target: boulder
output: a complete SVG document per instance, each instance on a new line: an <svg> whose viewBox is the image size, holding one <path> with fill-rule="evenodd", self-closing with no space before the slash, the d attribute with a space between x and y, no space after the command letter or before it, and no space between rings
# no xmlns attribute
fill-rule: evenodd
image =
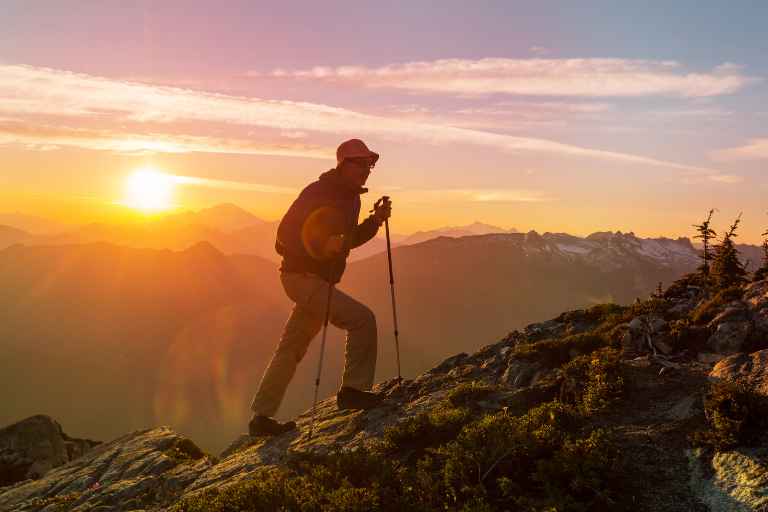
<svg viewBox="0 0 768 512"><path fill-rule="evenodd" d="M70 510L79 512L89 510L132 510L143 509L150 504L156 505L168 499L173 499L212 465L211 458L206 456L200 457L200 451L190 442L164 426L155 429L133 432L93 448L69 464L51 470L41 478L18 483L11 487L0 489L0 511Z"/></svg>
<svg viewBox="0 0 768 512"><path fill-rule="evenodd" d="M750 284L746 289L743 299L749 309L755 329L762 336L768 338L768 279Z"/></svg>
<svg viewBox="0 0 768 512"><path fill-rule="evenodd" d="M531 361L515 359L513 357L509 362L507 367L501 377L501 383L516 389L522 388L530 385L535 375L541 370L541 366L537 363Z"/></svg>
<svg viewBox="0 0 768 512"><path fill-rule="evenodd" d="M647 320L648 326L652 334L653 333L657 333L661 332L667 328L667 322L663 318L657 317L649 317Z"/></svg>
<svg viewBox="0 0 768 512"><path fill-rule="evenodd" d="M37 415L0 429L0 486L9 485L23 480L40 478L53 468L63 465L80 456L99 443L95 441L71 438L63 433L61 426L49 416Z"/></svg>
<svg viewBox="0 0 768 512"><path fill-rule="evenodd" d="M718 324L714 332L707 341L707 345L711 351L723 354L734 354L742 351L752 331L751 321L743 320L741 321L727 321Z"/></svg>
<svg viewBox="0 0 768 512"><path fill-rule="evenodd" d="M629 323L629 328L632 333L640 333L645 329L645 325L644 321L642 317L634 317Z"/></svg>
<svg viewBox="0 0 768 512"><path fill-rule="evenodd" d="M702 363L707 364L713 364L718 362L728 357L722 354L713 353L707 352L701 352L697 354L697 360Z"/></svg>
<svg viewBox="0 0 768 512"><path fill-rule="evenodd" d="M757 392L768 396L768 349L748 354L739 354L728 357L722 360L714 367L710 373L710 377L714 379L719 379L744 382Z"/></svg>
<svg viewBox="0 0 768 512"><path fill-rule="evenodd" d="M664 355L668 355L672 354L675 350L674 344L672 338L667 334L663 334L652 337L652 342L655 348Z"/></svg>
<svg viewBox="0 0 768 512"><path fill-rule="evenodd" d="M716 453L711 459L700 448L688 452L690 465L691 479L690 483L691 489L701 502L712 512L761 511L768 509L768 459L764 448L753 449L742 448L734 450Z"/></svg>

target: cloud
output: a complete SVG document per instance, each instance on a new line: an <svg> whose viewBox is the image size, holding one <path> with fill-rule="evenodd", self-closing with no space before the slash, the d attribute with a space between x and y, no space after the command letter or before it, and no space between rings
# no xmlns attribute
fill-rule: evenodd
<svg viewBox="0 0 768 512"><path fill-rule="evenodd" d="M253 140L203 136L155 133L137 133L33 124L18 121L0 120L0 144L14 144L37 150L50 150L71 147L131 154L160 153L180 153L197 152L239 154L295 156L321 158L333 158L334 149L304 144L280 143L263 143Z"/></svg>
<svg viewBox="0 0 768 512"><path fill-rule="evenodd" d="M222 189L243 190L277 194L294 194L299 191L294 188L269 185L257 183L250 183L238 181L213 179L175 175L171 177L174 182L183 185L201 186L206 187Z"/></svg>
<svg viewBox="0 0 768 512"><path fill-rule="evenodd" d="M737 147L718 150L710 153L711 158L718 161L762 160L768 159L768 138L757 138L749 140L745 145Z"/></svg>
<svg viewBox="0 0 768 512"><path fill-rule="evenodd" d="M292 70L278 69L266 74L254 71L247 74L253 77L299 78L372 87L398 89L417 92L468 95L485 95L497 93L513 95L591 97L622 97L655 96L706 97L733 93L757 79L743 75L740 67L730 63L723 64L708 72L700 73L683 71L679 63L672 61L661 61L595 58L573 59L526 59L485 58L477 60L449 59L401 63L376 68L361 66L345 66L335 67L319 66L304 70Z"/></svg>
<svg viewBox="0 0 768 512"><path fill-rule="evenodd" d="M713 175L708 178L712 181L723 183L731 184L740 183L744 181L743 177L736 175Z"/></svg>
<svg viewBox="0 0 768 512"><path fill-rule="evenodd" d="M497 189L456 188L452 189L421 189L401 190L398 195L398 201L417 203L465 202L474 203L534 203L555 201L555 198L542 191L526 189Z"/></svg>
<svg viewBox="0 0 768 512"><path fill-rule="evenodd" d="M483 147L509 153L529 152L592 159L689 171L693 173L720 174L715 170L613 151L594 149L537 138L514 136L424 122L365 114L338 107L313 103L228 95L170 87L133 83L58 70L16 65L0 65L0 115L25 126L5 130L2 140L7 143L77 146L101 150L176 152L200 151L228 153L266 154L332 158L333 150L320 144L303 144L279 134L304 132L315 141L320 136L337 139L341 134L352 134L376 140L388 140L400 144L411 142L444 146L466 145ZM74 120L81 126L96 125L88 128L70 128Z"/></svg>

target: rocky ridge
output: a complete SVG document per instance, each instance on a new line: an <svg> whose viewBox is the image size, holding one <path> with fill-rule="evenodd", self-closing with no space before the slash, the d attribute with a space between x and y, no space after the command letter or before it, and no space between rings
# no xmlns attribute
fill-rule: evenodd
<svg viewBox="0 0 768 512"><path fill-rule="evenodd" d="M583 394L584 382L575 377L568 363L606 349L616 351L623 382L623 396L589 417L586 430L608 429L622 450L622 505L637 510L764 510L768 505L768 460L761 446L742 446L714 451L692 447L689 434L707 428L706 397L708 380L741 381L758 393L766 393L768 369L768 281L754 282L743 289L714 294L682 279L661 295L628 307L603 305L584 310L570 311L548 321L530 325L473 354L457 354L413 380L383 382L375 388L388 397L383 407L370 411L338 411L332 397L319 403L314 436L309 436L311 416L308 411L297 419L298 430L275 438L251 438L245 434L218 456L201 453L192 442L165 427L133 432L91 450L35 480L28 480L0 489L0 510L163 510L181 506L193 498L218 493L254 479L267 467L285 467L297 456L344 453L373 446L394 429L438 408L461 389L480 387L484 393L469 394L473 415L520 415L539 404L557 400L578 403L573 397Z"/></svg>

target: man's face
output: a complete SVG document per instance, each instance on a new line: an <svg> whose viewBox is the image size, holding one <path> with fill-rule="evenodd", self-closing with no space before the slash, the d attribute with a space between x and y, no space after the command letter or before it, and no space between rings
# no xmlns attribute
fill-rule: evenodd
<svg viewBox="0 0 768 512"><path fill-rule="evenodd" d="M342 163L340 167L343 176L352 183L360 187L364 186L371 172L372 166L372 158L347 158Z"/></svg>

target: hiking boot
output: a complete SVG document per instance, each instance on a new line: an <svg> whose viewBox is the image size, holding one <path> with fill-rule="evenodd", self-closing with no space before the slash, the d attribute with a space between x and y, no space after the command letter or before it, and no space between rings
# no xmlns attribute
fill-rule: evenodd
<svg viewBox="0 0 768 512"><path fill-rule="evenodd" d="M385 397L375 393L362 391L348 387L342 387L337 394L337 406L339 410L350 409L371 409L379 406Z"/></svg>
<svg viewBox="0 0 768 512"><path fill-rule="evenodd" d="M249 424L249 433L251 437L266 436L273 436L282 434L290 431L296 429L296 423L292 421L281 423L269 417L254 415Z"/></svg>

